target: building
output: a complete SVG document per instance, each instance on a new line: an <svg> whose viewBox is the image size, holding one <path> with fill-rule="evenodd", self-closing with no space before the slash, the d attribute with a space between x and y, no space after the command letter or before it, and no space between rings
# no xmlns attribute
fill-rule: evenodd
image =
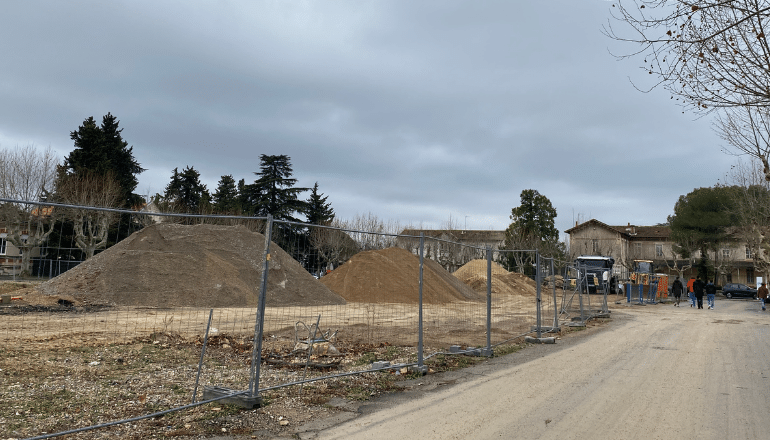
<svg viewBox="0 0 770 440"><path fill-rule="evenodd" d="M696 275L696 271L693 266L701 257L700 252L696 252L691 259L682 259L674 254L670 228L666 225L640 226L628 224L624 226L611 226L592 218L565 231L569 236L569 244L570 254L574 257L581 255L597 255L610 256L615 259L614 273L622 280L627 278L635 260L653 260L654 272L667 274L673 276L680 275L686 278ZM736 282L752 285L756 284L753 258L749 246L737 240L721 245L716 254L710 252L708 257L718 273L717 284Z"/></svg>

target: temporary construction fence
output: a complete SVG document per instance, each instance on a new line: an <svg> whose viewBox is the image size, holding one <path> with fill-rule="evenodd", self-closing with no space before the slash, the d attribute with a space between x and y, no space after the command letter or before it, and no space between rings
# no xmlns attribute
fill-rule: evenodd
<svg viewBox="0 0 770 440"><path fill-rule="evenodd" d="M542 338L566 325L578 325L607 311L607 295L587 295L581 287L580 269L563 262L544 258L535 250L501 250L415 235L353 230L251 217L150 213L0 199L25 213L43 205L51 212L88 212L95 227L101 214L110 215L103 240L114 245L101 251L95 236L78 238L67 216L34 217L35 226L50 232L37 251L40 258L61 259L74 253L87 254L79 242L91 243L94 257L25 293L39 303L0 307L0 344L20 350L136 343L159 344L168 339L194 341L200 346L201 356L194 382L187 384L197 403L218 399L248 407L258 405L266 390L366 372L397 369L420 374L427 372L426 360L438 354L491 356L498 345L515 342L526 336ZM225 335L242 351L250 351L249 371L224 383L206 361L206 342L212 337ZM525 254L532 278L507 270L507 253ZM441 264L459 259L465 263L452 275ZM363 362L348 353L368 353ZM16 227L6 222L6 234ZM94 429L103 426L91 425L76 430ZM375 349L396 346L399 350Z"/></svg>

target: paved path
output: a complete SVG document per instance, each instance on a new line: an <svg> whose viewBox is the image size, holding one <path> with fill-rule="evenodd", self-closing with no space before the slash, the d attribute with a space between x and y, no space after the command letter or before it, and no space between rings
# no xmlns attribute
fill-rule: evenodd
<svg viewBox="0 0 770 440"><path fill-rule="evenodd" d="M392 405L373 404L373 409L347 422L318 433L305 433L302 438L335 439L490 439L494 438L535 439L770 439L770 312L760 312L756 300L718 300L715 310L674 307L670 305L635 306L618 310L609 330L599 332L559 349L537 346L542 355L523 363L506 362L507 357L494 359L496 367L479 370L479 375L408 399L395 398Z"/></svg>

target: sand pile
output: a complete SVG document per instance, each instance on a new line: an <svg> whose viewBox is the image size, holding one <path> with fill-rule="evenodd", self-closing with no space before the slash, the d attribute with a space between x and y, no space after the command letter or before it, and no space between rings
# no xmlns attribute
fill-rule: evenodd
<svg viewBox="0 0 770 440"><path fill-rule="evenodd" d="M348 301L382 303L418 303L419 289L419 258L407 250L400 248L390 248L382 250L361 252L327 275L321 278L321 282ZM423 303L440 304L456 301L471 300L475 301L483 298L432 260L424 258L423 277Z"/></svg>
<svg viewBox="0 0 770 440"><path fill-rule="evenodd" d="M534 280L522 274L514 272L509 272L499 264L492 262L492 294L511 295L536 296L536 284ZM487 261L482 259L476 259L467 263L452 274L474 290L486 294L487 290Z"/></svg>
<svg viewBox="0 0 770 440"><path fill-rule="evenodd" d="M44 294L73 298L80 304L106 304L163 307L249 307L257 305L264 253L264 236L239 226L157 224L145 228L61 275L39 286L38 291ZM289 255L273 243L268 278L267 306L344 304L345 300L320 283Z"/></svg>

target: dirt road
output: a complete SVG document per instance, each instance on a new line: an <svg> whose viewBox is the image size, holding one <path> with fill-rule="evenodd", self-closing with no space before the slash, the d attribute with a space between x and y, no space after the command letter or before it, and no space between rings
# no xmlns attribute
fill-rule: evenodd
<svg viewBox="0 0 770 440"><path fill-rule="evenodd" d="M510 438L533 439L757 439L770 437L770 311L761 313L757 302L750 300L720 300L713 311L666 305L636 306L618 310L609 330L595 333L563 347L541 345L530 352L531 360L513 365L500 358L474 372L478 375L428 392L398 396L363 407L361 415L343 424L318 432L305 432L302 438L339 439L421 438L425 439Z"/></svg>

